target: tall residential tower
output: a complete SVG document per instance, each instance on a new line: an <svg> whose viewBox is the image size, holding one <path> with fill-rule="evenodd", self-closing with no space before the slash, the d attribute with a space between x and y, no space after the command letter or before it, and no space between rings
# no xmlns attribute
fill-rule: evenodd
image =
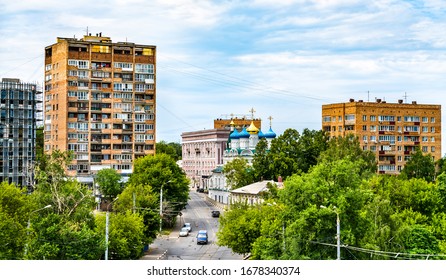
<svg viewBox="0 0 446 280"><path fill-rule="evenodd" d="M113 168L124 176L132 172L135 159L155 152L156 88L156 46L122 42L113 43L110 38L99 33L95 36L87 35L81 39L71 38L57 38L57 43L45 48L45 60L44 147L46 154L56 150L64 151L69 150L74 152L75 160L69 167L69 175L75 176L81 181L88 183L92 182L95 173L102 168Z"/></svg>

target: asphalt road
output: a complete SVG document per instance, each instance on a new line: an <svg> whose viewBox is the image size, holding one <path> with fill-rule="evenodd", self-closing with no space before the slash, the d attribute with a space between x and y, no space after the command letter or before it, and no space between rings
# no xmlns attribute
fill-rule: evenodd
<svg viewBox="0 0 446 280"><path fill-rule="evenodd" d="M176 225L169 235L163 235L156 239L150 246L148 253L141 259L149 259L153 260L157 259L170 260L238 260L243 259L243 256L233 253L232 250L226 247L221 247L216 244L216 234L218 230L218 218L214 218L210 215L212 210L219 210L223 214L222 209L219 209L204 199L206 194L198 193L194 190L190 191L190 199L187 206L182 212L182 216L178 217ZM209 243L205 245L198 245L196 242L196 236L199 230L208 230ZM185 237L179 237L179 230L186 221L192 224L192 230L189 236Z"/></svg>

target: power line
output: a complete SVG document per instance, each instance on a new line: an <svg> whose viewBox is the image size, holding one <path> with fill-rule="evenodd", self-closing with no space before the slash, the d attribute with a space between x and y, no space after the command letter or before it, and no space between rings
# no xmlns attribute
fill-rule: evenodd
<svg viewBox="0 0 446 280"><path fill-rule="evenodd" d="M435 257L446 258L446 254L418 254L395 252L384 251L368 249L346 245L341 245L341 248L344 248L350 250L366 253L373 255L377 255L382 256L391 257L395 259L400 258L412 259L417 258L425 258L426 260L430 258L431 257ZM335 247L338 245L334 244L326 243L314 241L308 241L311 243L317 244L325 246Z"/></svg>

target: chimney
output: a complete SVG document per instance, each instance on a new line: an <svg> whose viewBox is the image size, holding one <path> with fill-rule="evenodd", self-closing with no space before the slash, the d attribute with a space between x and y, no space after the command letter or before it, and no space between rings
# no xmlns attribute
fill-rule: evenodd
<svg viewBox="0 0 446 280"><path fill-rule="evenodd" d="M357 101L362 103L363 101L364 100L359 100Z"/></svg>
<svg viewBox="0 0 446 280"><path fill-rule="evenodd" d="M349 99L350 102L354 102L354 99L352 98Z"/></svg>
<svg viewBox="0 0 446 280"><path fill-rule="evenodd" d="M399 104L402 104L403 102L402 98L401 100L400 98L398 101Z"/></svg>
<svg viewBox="0 0 446 280"><path fill-rule="evenodd" d="M376 99L377 104L378 103L381 103L381 99Z"/></svg>
<svg viewBox="0 0 446 280"><path fill-rule="evenodd" d="M417 101L412 101L412 104L415 105L417 104Z"/></svg>

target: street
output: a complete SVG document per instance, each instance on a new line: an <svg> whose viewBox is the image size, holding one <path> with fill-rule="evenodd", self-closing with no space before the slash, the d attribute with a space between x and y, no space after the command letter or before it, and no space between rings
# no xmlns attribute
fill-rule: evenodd
<svg viewBox="0 0 446 280"><path fill-rule="evenodd" d="M216 244L217 239L216 234L218 230L218 218L214 218L210 215L212 210L219 210L223 215L223 210L216 207L205 199L206 194L198 193L194 190L190 190L190 199L186 208L182 211L182 215L178 219L176 224L170 234L159 237L151 244L148 253L141 259L145 260L149 259L178 260L238 260L243 259L243 255L233 254L232 250L226 247L221 247ZM209 238L207 245L198 245L196 241L196 236L199 230L207 230ZM185 222L191 223L192 229L188 237L179 237L179 231Z"/></svg>

